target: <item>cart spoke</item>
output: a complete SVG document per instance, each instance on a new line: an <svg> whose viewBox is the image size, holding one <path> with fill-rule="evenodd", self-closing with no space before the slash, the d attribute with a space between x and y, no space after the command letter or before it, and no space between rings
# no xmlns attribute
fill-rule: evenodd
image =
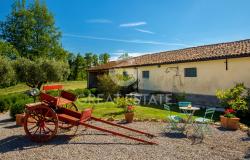
<svg viewBox="0 0 250 160"><path fill-rule="evenodd" d="M39 142L44 142L49 140L55 136L57 132L58 126L58 119L56 114L52 109L47 106L39 104L38 106L35 106L28 111L25 122L24 127L26 134L33 140Z"/></svg>
<svg viewBox="0 0 250 160"><path fill-rule="evenodd" d="M30 114L31 117L37 121L40 119L38 118L37 120L37 116L36 118L34 114Z"/></svg>
<svg viewBox="0 0 250 160"><path fill-rule="evenodd" d="M46 126L44 127L49 130L51 132L53 132L51 129Z"/></svg>
<svg viewBox="0 0 250 160"><path fill-rule="evenodd" d="M30 131L37 127L37 125L32 126L34 127L27 129Z"/></svg>
<svg viewBox="0 0 250 160"><path fill-rule="evenodd" d="M37 123L37 121L30 121L28 118L27 123Z"/></svg>
<svg viewBox="0 0 250 160"><path fill-rule="evenodd" d="M34 133L32 134L36 134L38 130L40 127L38 125L38 127Z"/></svg>
<svg viewBox="0 0 250 160"><path fill-rule="evenodd" d="M49 132L46 132L45 127L42 128L44 133L47 135Z"/></svg>

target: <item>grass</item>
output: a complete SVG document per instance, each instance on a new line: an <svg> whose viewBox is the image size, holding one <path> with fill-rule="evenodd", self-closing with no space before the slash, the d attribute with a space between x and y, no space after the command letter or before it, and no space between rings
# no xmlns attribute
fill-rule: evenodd
<svg viewBox="0 0 250 160"><path fill-rule="evenodd" d="M76 104L80 110L85 110L83 109L92 107L94 109L93 111L93 115L100 118L109 118L111 117L118 120L122 120L124 117L123 110L122 108L118 108L113 102L102 102L102 99L92 98L79 98L76 103ZM167 115L171 114L168 111L164 110L162 106L150 105L138 105L135 109L135 118L137 119L146 120L151 119L166 120ZM0 89L0 96L10 94L23 92L29 89L29 87L24 84L18 84L18 85L2 89ZM64 89L66 90L70 89L72 90L76 89L81 88L81 89L86 88L86 81L64 81L66 82L62 82L54 83L54 84L60 84L64 85ZM183 118L186 118L186 115L185 115L179 110L177 106L172 106L172 115L177 115ZM197 116L202 117L204 114L204 110L199 110L201 111L197 111L194 117ZM216 111L214 120L218 120L219 118L220 113ZM49 84L53 84L53 83L49 83Z"/></svg>
<svg viewBox="0 0 250 160"><path fill-rule="evenodd" d="M30 89L26 84L22 83L21 83L19 84L18 84L14 86L9 87L0 89L0 96L3 95L11 94L14 93L18 93L23 92L29 89ZM70 89L74 90L75 89L82 88L80 89L86 88L86 81L67 81L63 82L49 83L47 84L60 84L64 85L64 89L66 90Z"/></svg>
<svg viewBox="0 0 250 160"><path fill-rule="evenodd" d="M113 102L104 102L103 103L101 99L89 98L80 98L76 103L76 104L80 110L84 110L86 108L93 108L93 115L100 118L108 118L112 117L113 119L120 120L124 119L123 109L122 108L118 108ZM169 111L164 110L162 106L148 105L139 105L135 107L135 117L136 119L145 120L151 119L166 120L166 117L170 114ZM173 110L171 114L173 115L177 115L185 119L187 116L182 113L181 112L178 108L177 106L172 106ZM203 117L205 110L203 109L201 110L196 112L193 118L198 117ZM221 112L216 112L214 116L214 120L218 121L220 113Z"/></svg>

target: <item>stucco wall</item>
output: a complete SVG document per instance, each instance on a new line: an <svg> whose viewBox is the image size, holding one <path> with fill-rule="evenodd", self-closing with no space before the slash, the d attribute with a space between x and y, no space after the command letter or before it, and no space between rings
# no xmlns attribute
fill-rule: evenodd
<svg viewBox="0 0 250 160"><path fill-rule="evenodd" d="M146 66L138 67L139 87L140 90L146 90L170 92L181 92L183 91L187 93L203 95L215 95L216 89L221 88L223 89L231 87L237 83L243 82L247 87L250 87L250 57L246 57L244 58L236 58L228 59L228 71L226 68L225 60L216 60L196 62L184 63L166 65L156 66ZM190 68L195 66L197 69L197 77L184 77L184 68ZM116 72L120 72L127 71L131 75L133 75L136 79L137 75L137 68L121 68L116 70ZM142 79L142 71L149 71L150 75L149 79Z"/></svg>

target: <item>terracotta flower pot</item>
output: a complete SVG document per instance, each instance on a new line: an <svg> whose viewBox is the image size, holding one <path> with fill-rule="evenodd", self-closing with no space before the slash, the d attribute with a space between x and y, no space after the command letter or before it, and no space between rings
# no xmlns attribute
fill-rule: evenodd
<svg viewBox="0 0 250 160"><path fill-rule="evenodd" d="M16 125L21 126L23 126L24 122L24 120L25 114L16 114Z"/></svg>
<svg viewBox="0 0 250 160"><path fill-rule="evenodd" d="M131 123L132 122L134 117L134 113L132 112L128 113L125 113L125 120L128 122L126 123Z"/></svg>
<svg viewBox="0 0 250 160"><path fill-rule="evenodd" d="M234 118L229 118L222 116L220 116L221 126L225 128L230 129L237 130L239 127L239 121L240 119L236 117Z"/></svg>

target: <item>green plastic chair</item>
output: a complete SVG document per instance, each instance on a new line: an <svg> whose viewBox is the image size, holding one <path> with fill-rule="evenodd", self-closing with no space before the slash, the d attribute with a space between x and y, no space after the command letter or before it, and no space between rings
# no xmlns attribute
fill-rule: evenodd
<svg viewBox="0 0 250 160"><path fill-rule="evenodd" d="M180 116L176 115L172 115L172 112L170 108L171 103L166 103L168 104L164 104L164 109L168 111L169 111L169 116L168 114L167 119L170 125L167 126L166 129L167 132L173 132L171 131L178 132L183 132L184 130L182 126L181 128L178 124L183 120Z"/></svg>
<svg viewBox="0 0 250 160"><path fill-rule="evenodd" d="M206 109L204 116L205 117L200 117L195 119L194 122L195 122L194 124L195 128L195 132L200 135L202 134L202 135L206 134L204 133L211 134L211 131L209 127L209 124L213 122L213 117L215 112L215 108L210 108Z"/></svg>
<svg viewBox="0 0 250 160"><path fill-rule="evenodd" d="M182 102L178 102L178 107L189 107L187 106L192 105L192 102L184 101L180 101ZM191 112L190 114L190 111L184 110L182 110L183 114L185 114L185 116L188 116L186 117L190 116Z"/></svg>
<svg viewBox="0 0 250 160"><path fill-rule="evenodd" d="M200 117L195 119L195 122L200 123L207 123L205 124L213 122L213 117L215 112L215 108L208 108L210 109L206 109L204 117Z"/></svg>

